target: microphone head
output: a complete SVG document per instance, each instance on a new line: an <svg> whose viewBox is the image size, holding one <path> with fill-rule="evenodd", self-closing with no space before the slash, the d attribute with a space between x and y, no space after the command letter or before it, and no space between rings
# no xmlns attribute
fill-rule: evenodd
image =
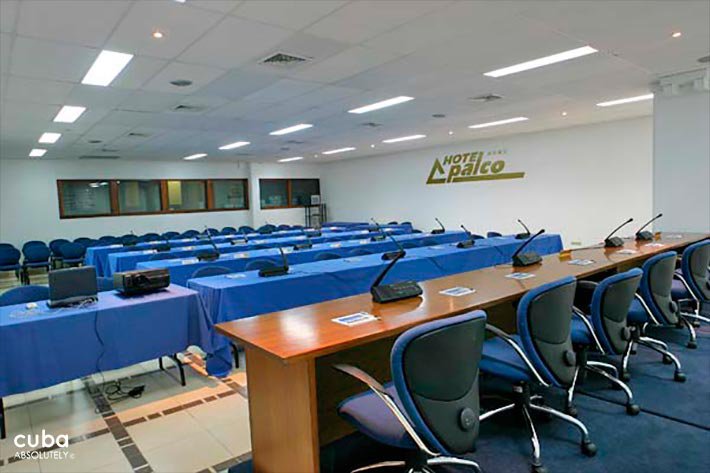
<svg viewBox="0 0 710 473"><path fill-rule="evenodd" d="M629 223L633 221L634 220L632 216L631 218L628 219L626 223Z"/></svg>
<svg viewBox="0 0 710 473"><path fill-rule="evenodd" d="M545 233L545 229L544 228L540 230L539 233L541 234Z"/></svg>
<svg viewBox="0 0 710 473"><path fill-rule="evenodd" d="M659 218L663 216L663 213L659 213L656 217L657 218Z"/></svg>

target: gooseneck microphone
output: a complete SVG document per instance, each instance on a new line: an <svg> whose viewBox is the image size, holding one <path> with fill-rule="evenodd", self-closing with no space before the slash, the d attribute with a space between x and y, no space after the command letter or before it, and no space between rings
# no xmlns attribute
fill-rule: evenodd
<svg viewBox="0 0 710 473"><path fill-rule="evenodd" d="M515 238L518 239L526 239L530 237L531 233L529 229L521 219L517 219L517 221L525 230L525 232L516 234Z"/></svg>
<svg viewBox="0 0 710 473"><path fill-rule="evenodd" d="M208 228L205 225L205 234L209 242L212 247L212 250L204 250L197 253L196 256L199 261L213 261L219 258L220 253L214 241Z"/></svg>
<svg viewBox="0 0 710 473"><path fill-rule="evenodd" d="M533 240L545 232L546 230L542 229L526 240L515 252L512 256L512 263L514 267L528 266L542 262L541 256L535 251L530 251L523 253L522 250L528 246Z"/></svg>
<svg viewBox="0 0 710 473"><path fill-rule="evenodd" d="M389 233L383 232L381 226L373 217L372 221L380 232L387 237L389 237L394 243L397 246L398 250L393 252L387 252L383 253L382 258L384 260L389 260L398 259L406 255L406 251L396 239Z"/></svg>
<svg viewBox="0 0 710 473"><path fill-rule="evenodd" d="M460 226L468 236L468 239L458 242L456 246L463 249L473 247L475 243L475 241L470 231L462 224Z"/></svg>
<svg viewBox="0 0 710 473"><path fill-rule="evenodd" d="M260 269L258 273L260 277L271 277L283 275L289 273L289 268L288 261L284 252L281 246L278 246L282 261L282 266L276 266Z"/></svg>
<svg viewBox="0 0 710 473"><path fill-rule="evenodd" d="M305 229L301 229L302 234L305 236L306 241L302 243L298 243L294 244L293 249L297 251L299 250L310 249L314 246L313 245L308 233Z"/></svg>
<svg viewBox="0 0 710 473"><path fill-rule="evenodd" d="M624 242L622 238L613 236L617 231L626 225L632 222L634 218L630 218L624 222L616 228L605 238L604 242L604 246L609 248L610 247L620 247L624 245Z"/></svg>
<svg viewBox="0 0 710 473"><path fill-rule="evenodd" d="M397 283L385 284L381 284L385 277L399 260L403 258L406 254L404 250L399 250L384 269L377 277L371 286L370 291L375 302L380 303L386 303L419 296L424 292L416 281L410 280Z"/></svg>
<svg viewBox="0 0 710 473"><path fill-rule="evenodd" d="M656 220L662 217L664 215L661 213L659 213L640 228L636 231L635 238L637 241L648 241L653 240L653 234L649 231L643 231L646 227Z"/></svg>
<svg viewBox="0 0 710 473"><path fill-rule="evenodd" d="M437 229L433 229L431 232L431 234L441 234L445 232L446 231L445 227L437 217L434 217L434 218L441 228Z"/></svg>

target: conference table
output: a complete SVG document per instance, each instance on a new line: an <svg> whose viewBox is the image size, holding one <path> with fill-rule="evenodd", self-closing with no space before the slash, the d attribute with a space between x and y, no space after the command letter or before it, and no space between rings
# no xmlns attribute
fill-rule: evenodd
<svg viewBox="0 0 710 473"><path fill-rule="evenodd" d="M170 281L175 284L186 286L188 280L192 278L193 273L199 269L210 266L222 266L233 272L242 272L250 262L257 260L268 260L281 264L282 260L279 250L274 248L248 251L243 250L233 253L221 254L218 260L210 261L200 261L196 258L181 258L140 262L136 263L136 269L167 269L170 274ZM359 250L367 251L371 253L380 253L396 250L398 246L390 239L373 241L369 238L360 238L353 240L341 241L313 244L312 248L296 250L291 246L282 248L290 265L306 263L316 261L319 256L325 253L330 253L343 257L352 256L351 252ZM461 231L453 231L437 235L421 234L407 234L392 236L401 244L415 244L419 246L426 244L441 244L457 242L467 238L466 233Z"/></svg>
<svg viewBox="0 0 710 473"><path fill-rule="evenodd" d="M287 274L275 277L260 277L257 271L248 271L188 280L188 287L197 291L203 300L208 315L215 324L329 300L341 298L369 291L370 285L390 262L382 259L382 254L367 255L293 265ZM455 242L408 249L405 257L398 261L386 277L384 282L395 282L407 280L425 280L485 267L508 261L523 241L511 236L477 240L472 248L458 248ZM213 342L214 355L207 360L207 371L216 376L226 375L231 369L230 345L227 339L216 333ZM528 248L542 254L556 253L562 249L560 235L546 234L532 241Z"/></svg>
<svg viewBox="0 0 710 473"><path fill-rule="evenodd" d="M91 258L101 267L100 274L105 277L110 277L116 272L133 270L139 262L151 260L156 254L169 255L173 258L192 256L197 252L202 251L213 250L212 244L207 239L192 240L188 245L181 245L166 251L158 252L155 246L143 248L139 246L131 247L119 247L117 252L114 248L106 248L110 251L94 251ZM218 239L213 237L213 241L221 253L232 253L259 248L269 247L273 248L305 241L307 237L300 232L287 235L274 233L267 235L259 235L253 238L248 238L247 243L242 243L239 235L234 235L229 238ZM313 243L344 240L360 238L371 233L366 229L359 230L327 232L323 231L320 236L309 237ZM391 227L383 228L384 232L395 235L408 233L407 228ZM90 260L88 251L87 249L87 260Z"/></svg>
<svg viewBox="0 0 710 473"><path fill-rule="evenodd" d="M422 282L423 296L385 304L376 304L368 293L217 324L219 332L245 347L248 385L253 471L257 473L290 471L319 472L320 448L352 432L352 428L338 417L336 409L339 402L351 395L364 391L367 387L331 368L336 363L354 364L384 383L390 379L389 356L392 344L399 334L418 324L479 309L487 310L489 322L508 331L514 331L516 312L513 304L531 289L566 276L597 279L638 266L650 256L670 250L680 250L690 244L708 238L710 234L664 234L651 242L626 241L623 248L588 248L547 255L540 264L518 269L505 264L447 276ZM373 321L353 326L335 323L334 318L366 311L377 318ZM458 297L442 294L445 290L454 287L472 288L476 291ZM522 272L533 275L525 279L512 278L511 274ZM591 264L577 265L579 259L592 260Z"/></svg>
<svg viewBox="0 0 710 473"><path fill-rule="evenodd" d="M0 307L0 418L2 415L2 397L43 388L103 371L107 371L182 352L190 346L199 346L205 353L212 353L213 324L207 315L197 293L184 287L171 285L165 289L151 294L127 297L115 291L99 292L98 302L76 307L49 308L46 301L37 302L38 307L33 309L21 304Z"/></svg>

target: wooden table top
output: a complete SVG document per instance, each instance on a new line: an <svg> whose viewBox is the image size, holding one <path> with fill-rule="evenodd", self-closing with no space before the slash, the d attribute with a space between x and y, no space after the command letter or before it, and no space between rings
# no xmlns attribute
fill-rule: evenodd
<svg viewBox="0 0 710 473"><path fill-rule="evenodd" d="M710 234L675 234L670 232L651 242L638 242L626 240L624 248L585 248L572 251L571 255L558 254L545 256L541 264L515 269L509 264L501 265L420 282L423 292L421 297L384 304L374 303L369 293L319 303L219 324L216 329L224 335L250 347L259 349L286 362L291 362L320 356L395 335L421 323L478 309L482 309L520 298L526 292L535 287L571 275L579 278L614 269L620 265L632 265L654 254L684 247L692 243L708 238ZM330 319L363 311L376 315L378 320L350 327L335 323ZM458 297L442 295L440 291L458 286L475 289L474 293ZM504 277L516 271L534 274L533 278L518 280ZM569 264L570 259L589 259L595 261L592 265L582 266ZM635 250L635 254L618 254L623 249Z"/></svg>

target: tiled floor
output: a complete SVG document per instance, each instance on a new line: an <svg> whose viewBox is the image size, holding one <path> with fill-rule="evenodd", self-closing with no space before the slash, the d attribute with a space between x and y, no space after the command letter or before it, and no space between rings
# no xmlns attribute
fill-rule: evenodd
<svg viewBox="0 0 710 473"><path fill-rule="evenodd" d="M5 398L8 433L7 439L0 441L0 473L20 472L135 472L139 473L160 472L221 472L249 457L250 443L245 371L234 371L230 377L218 380L205 375L200 358L189 352L184 359L187 387L182 387L172 378L158 369L157 361L147 362L124 369L25 394ZM71 444L66 448L17 448L13 441L17 434L42 434L56 435L67 434ZM129 398L105 404L107 393L97 389L106 381L120 379L124 390L144 384L146 390L139 399ZM19 460L15 458L17 451L36 451L33 458Z"/></svg>

